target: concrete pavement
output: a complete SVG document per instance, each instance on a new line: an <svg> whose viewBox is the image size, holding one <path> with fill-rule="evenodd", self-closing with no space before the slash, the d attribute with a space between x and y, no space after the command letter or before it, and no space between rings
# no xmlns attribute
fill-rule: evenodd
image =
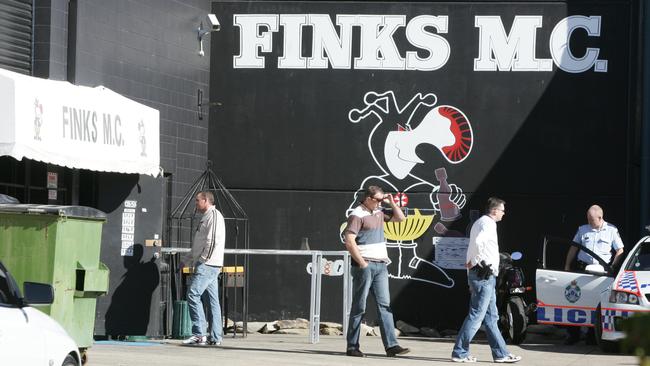
<svg viewBox="0 0 650 366"><path fill-rule="evenodd" d="M321 336L318 344L309 344L306 336L289 335L259 334L255 333L243 338L226 337L221 347L196 347L182 346L178 340L155 341L135 343L129 342L97 342L88 352L88 366L125 366L140 365L179 366L226 365L230 366L305 365L370 365L374 366L389 365L451 365L450 356L454 339L436 338L399 337L400 345L411 348L410 354L396 358L385 358L380 337L363 336L361 340L361 349L369 356L365 358L354 358L345 356L345 343L342 336ZM524 358L518 365L571 365L592 366L639 365L636 357L628 355L619 355L603 354L594 346L580 345L565 346L557 335L549 334L531 334L522 346L508 346L511 352ZM471 353L478 358L479 365L493 362L487 341L479 339L472 343Z"/></svg>

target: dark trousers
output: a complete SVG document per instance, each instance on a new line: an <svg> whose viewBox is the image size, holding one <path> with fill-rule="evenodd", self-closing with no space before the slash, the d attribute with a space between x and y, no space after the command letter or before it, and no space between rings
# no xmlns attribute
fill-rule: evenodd
<svg viewBox="0 0 650 366"><path fill-rule="evenodd" d="M580 340L581 336L581 329L584 327L576 326L566 326L567 330L568 338L571 340L576 341L576 342ZM594 329L593 327L589 327L586 334L585 339L588 342L595 340L595 336Z"/></svg>

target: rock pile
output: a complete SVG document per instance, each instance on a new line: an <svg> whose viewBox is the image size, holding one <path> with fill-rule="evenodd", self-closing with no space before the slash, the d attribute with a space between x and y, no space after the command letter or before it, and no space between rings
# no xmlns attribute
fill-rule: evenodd
<svg viewBox="0 0 650 366"><path fill-rule="evenodd" d="M278 320L270 322L247 322L247 333L278 334L291 334L308 336L309 332L309 320L301 318L297 318L292 320ZM395 330L396 336L418 336L434 338L452 338L456 336L457 332L453 330L445 330L439 331L430 327L425 327L419 328L400 320L397 321ZM344 335L342 324L331 322L320 322L320 335ZM363 323L361 326L361 334L368 336L380 336L380 330L378 326L372 327ZM228 318L227 322L226 333L232 333L233 329L238 333L243 333L243 322L234 322Z"/></svg>

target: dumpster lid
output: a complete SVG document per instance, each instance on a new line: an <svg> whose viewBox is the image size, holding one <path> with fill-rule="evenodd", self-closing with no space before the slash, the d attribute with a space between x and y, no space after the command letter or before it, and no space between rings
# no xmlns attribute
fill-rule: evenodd
<svg viewBox="0 0 650 366"><path fill-rule="evenodd" d="M41 214L49 214L70 217L94 219L106 219L106 215L104 212L94 208L83 206L48 205L30 204L0 204L0 213L18 213Z"/></svg>
<svg viewBox="0 0 650 366"><path fill-rule="evenodd" d="M20 203L18 199L14 198L14 197L3 194L0 194L0 204L16 204Z"/></svg>

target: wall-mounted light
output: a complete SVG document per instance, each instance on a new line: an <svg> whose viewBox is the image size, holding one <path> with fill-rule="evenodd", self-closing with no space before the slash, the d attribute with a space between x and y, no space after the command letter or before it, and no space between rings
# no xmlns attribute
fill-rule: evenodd
<svg viewBox="0 0 650 366"><path fill-rule="evenodd" d="M220 30L220 24L215 14L208 14L205 19L206 27L205 29L203 21L201 22L199 27L197 28L197 32L199 44L199 50L198 54L202 57L206 53L204 53L202 40L205 35L211 32L218 31Z"/></svg>
<svg viewBox="0 0 650 366"><path fill-rule="evenodd" d="M202 89L197 89L197 108L198 118L199 120L203 120L203 93Z"/></svg>
<svg viewBox="0 0 650 366"><path fill-rule="evenodd" d="M201 89L197 89L197 115L199 120L203 120L204 117L203 106L207 104L208 108L214 107L218 107L222 106L222 102L217 101L215 102L211 102L204 104L203 101L203 90Z"/></svg>

